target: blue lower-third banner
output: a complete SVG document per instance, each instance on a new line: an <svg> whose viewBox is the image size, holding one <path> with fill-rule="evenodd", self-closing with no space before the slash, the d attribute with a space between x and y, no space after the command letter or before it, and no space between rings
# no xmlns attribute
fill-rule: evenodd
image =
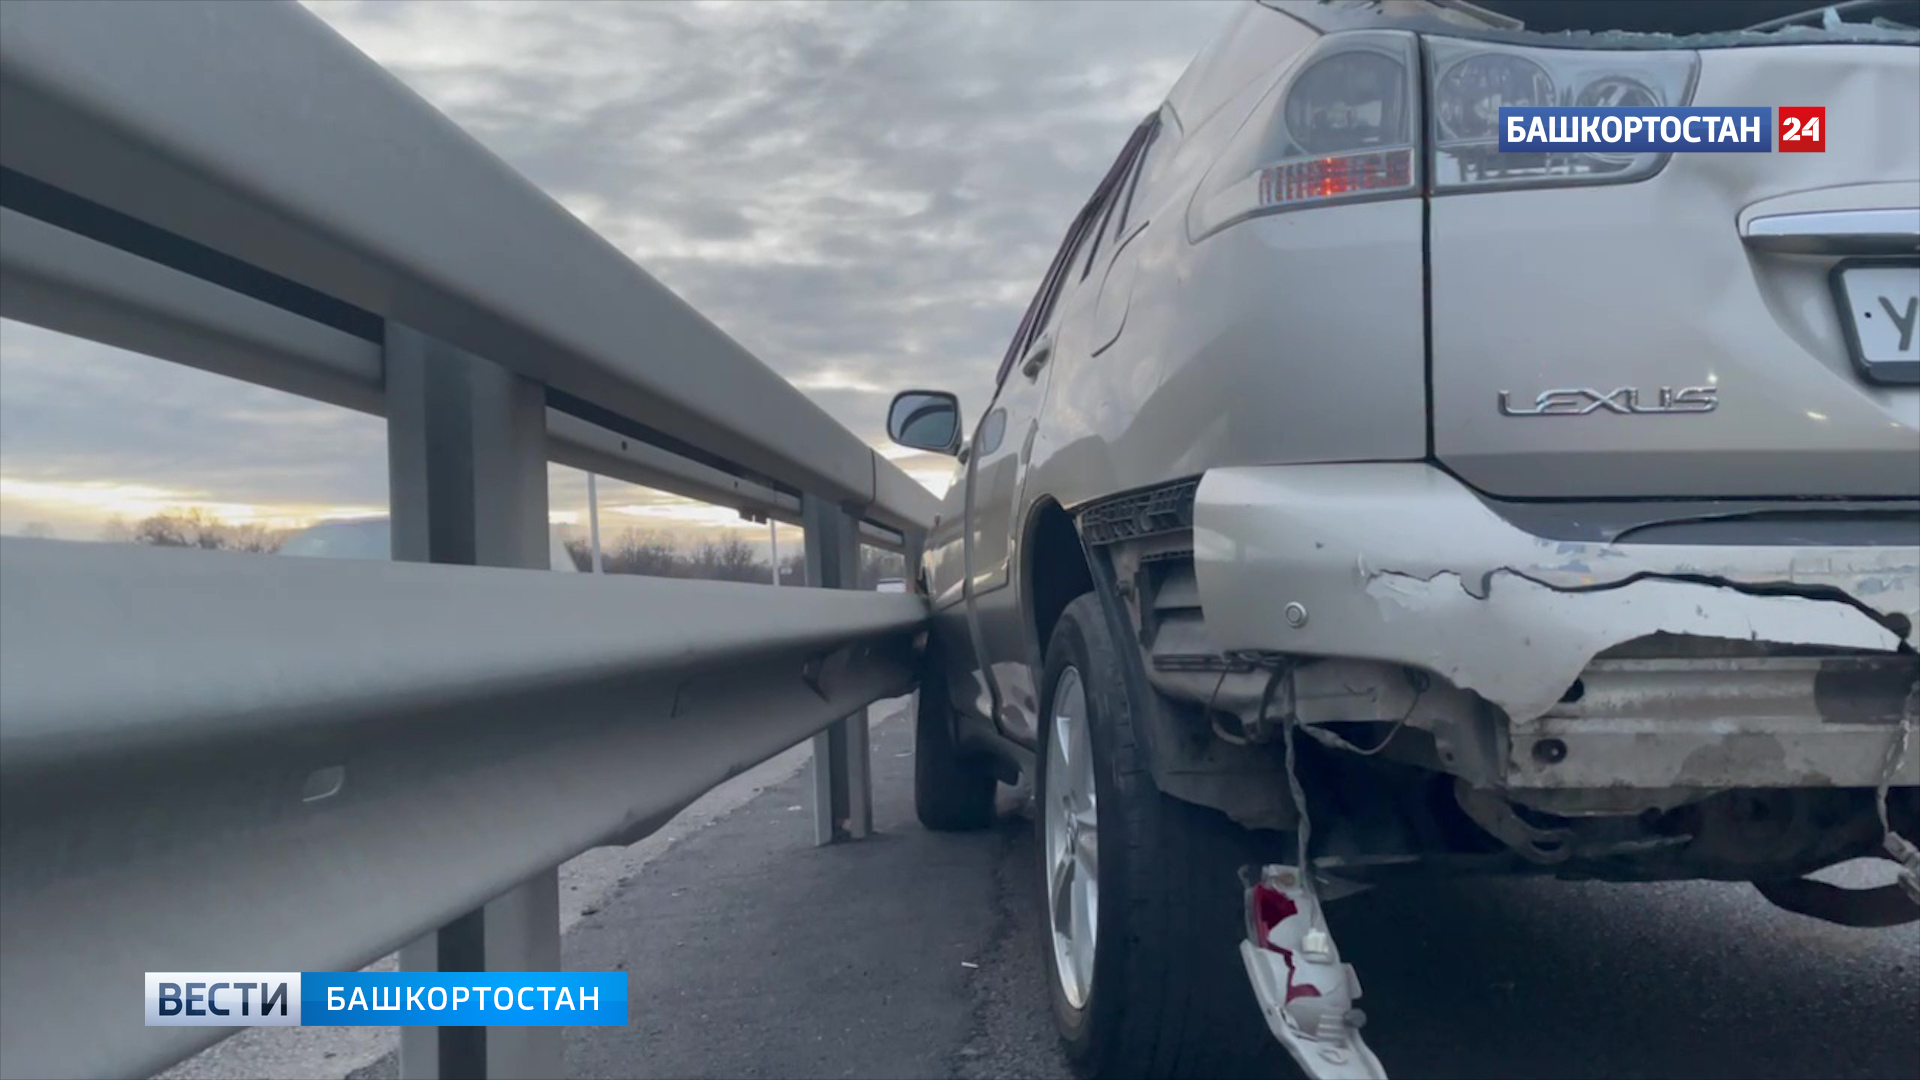
<svg viewBox="0 0 1920 1080"><path fill-rule="evenodd" d="M147 1026L620 1026L627 1024L627 976L626 972L368 973L285 972L147 972L144 1020Z"/></svg>
<svg viewBox="0 0 1920 1080"><path fill-rule="evenodd" d="M1501 153L1607 153L1728 152L1767 153L1773 151L1773 109L1766 106L1580 107L1499 106Z"/></svg>

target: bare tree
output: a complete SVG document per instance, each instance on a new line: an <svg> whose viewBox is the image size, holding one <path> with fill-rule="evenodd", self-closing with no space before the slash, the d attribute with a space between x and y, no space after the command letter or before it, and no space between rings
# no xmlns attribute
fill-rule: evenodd
<svg viewBox="0 0 1920 1080"><path fill-rule="evenodd" d="M687 577L676 541L669 535L627 529L614 538L603 535L602 562L604 572L612 574L632 574L663 577ZM576 549L570 544L570 551L574 551L576 562L583 569L589 569L591 564L590 548L583 542Z"/></svg>
<svg viewBox="0 0 1920 1080"><path fill-rule="evenodd" d="M860 561L855 582L860 589L874 590L883 579L905 579L907 575L905 557L900 554L862 545L860 549ZM804 553L793 553L782 558L782 585L809 585ZM764 578L766 572L763 568L760 572Z"/></svg>
<svg viewBox="0 0 1920 1080"><path fill-rule="evenodd" d="M655 576L674 577L685 576L683 560L676 540L669 535L650 533L637 535L630 531L623 537L621 550L626 566L625 572Z"/></svg>
<svg viewBox="0 0 1920 1080"><path fill-rule="evenodd" d="M185 547L206 550L228 550L252 553L272 553L278 551L285 538L285 532L269 530L258 524L230 525L217 520L196 506L185 511L157 514L142 520L132 528L132 539L136 542L157 547Z"/></svg>
<svg viewBox="0 0 1920 1080"><path fill-rule="evenodd" d="M577 538L572 538L564 541L565 550L577 570L581 572L590 572L592 568L591 546L588 540Z"/></svg>
<svg viewBox="0 0 1920 1080"><path fill-rule="evenodd" d="M261 554L277 553L287 536L284 531L270 530L257 522L223 528L222 549Z"/></svg>
<svg viewBox="0 0 1920 1080"><path fill-rule="evenodd" d="M183 514L169 513L156 514L140 521L134 528L134 538L136 542L150 546L165 547L212 547L212 543L202 544L201 539L209 522L197 508Z"/></svg>
<svg viewBox="0 0 1920 1080"><path fill-rule="evenodd" d="M720 541L706 540L695 548L689 563L689 576L699 579L750 582L763 582L769 580L770 572L766 563L759 559L751 546L739 537L731 535Z"/></svg>
<svg viewBox="0 0 1920 1080"><path fill-rule="evenodd" d="M49 539L57 537L57 532L51 524L43 521L28 522L23 528L21 534L25 538Z"/></svg>
<svg viewBox="0 0 1920 1080"><path fill-rule="evenodd" d="M683 552L672 534L628 530L611 538L603 535L602 564L606 573L745 582L767 584L773 568L754 546L740 535L730 534L719 540L706 540ZM882 577L904 577L904 562L899 556L881 552L864 552L860 579L866 588L873 588ZM781 559L782 584L797 586L807 584L804 553L792 552ZM580 570L591 569L591 552L587 542L577 539L566 541L567 550Z"/></svg>
<svg viewBox="0 0 1920 1080"><path fill-rule="evenodd" d="M718 547L718 577L722 580L745 582L766 582L770 576L768 564L759 558L752 546L736 534L730 534Z"/></svg>
<svg viewBox="0 0 1920 1080"><path fill-rule="evenodd" d="M123 516L117 514L108 518L101 527L99 536L102 541L113 543L130 543L135 541L134 529Z"/></svg>

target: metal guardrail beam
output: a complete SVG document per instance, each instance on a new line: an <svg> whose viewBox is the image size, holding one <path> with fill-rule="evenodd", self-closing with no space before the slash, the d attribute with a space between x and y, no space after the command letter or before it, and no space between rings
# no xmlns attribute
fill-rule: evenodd
<svg viewBox="0 0 1920 1080"><path fill-rule="evenodd" d="M916 542L916 536L924 534L908 534L863 520L858 523L856 534L859 543L897 552L907 556ZM915 560L910 560L908 565L916 565Z"/></svg>
<svg viewBox="0 0 1920 1080"><path fill-rule="evenodd" d="M792 524L800 524L800 498L641 442L557 410L547 410L550 459L567 466Z"/></svg>
<svg viewBox="0 0 1920 1080"><path fill-rule="evenodd" d="M112 237L116 245L159 260L204 248L381 318L393 319L797 490L812 491L895 528L923 530L937 508L934 499L754 356L311 14L292 4L181 0L166 4L8 0L0 18L0 167L78 199L57 202L61 225Z"/></svg>
<svg viewBox="0 0 1920 1080"><path fill-rule="evenodd" d="M379 344L290 313L281 308L8 209L0 208L0 316L367 413L382 412L382 364Z"/></svg>
<svg viewBox="0 0 1920 1080"><path fill-rule="evenodd" d="M381 345L9 209L0 210L0 316L371 414L385 415ZM559 463L663 491L797 525L800 521L800 498L614 432L557 410L548 410L549 456ZM901 541L867 525L862 534L871 542L897 548Z"/></svg>
<svg viewBox="0 0 1920 1080"><path fill-rule="evenodd" d="M637 841L716 783L817 732L825 836L865 833L865 704L910 688L921 597L395 563L341 563L6 540L0 557L0 1076L147 1075L231 1030L139 1027L114 1020L95 998L152 970L346 970L406 945L407 964L466 970L558 965L556 865L591 846ZM828 586L852 584L858 537L914 553L937 505L932 496L386 73L292 3L7 3L0 14L0 314L388 418L395 557L502 567L545 565L546 458L807 527L809 574ZM549 1074L559 1064L558 1040L445 1032L401 1055L407 1076Z"/></svg>
<svg viewBox="0 0 1920 1080"><path fill-rule="evenodd" d="M0 904L0 1075L17 1076L147 1075L229 1032L100 1022L101 1011L133 1008L143 970L353 970L593 845L633 842L718 783L912 682L908 653L925 611L919 596L442 566L287 559L8 538L0 548Z"/></svg>

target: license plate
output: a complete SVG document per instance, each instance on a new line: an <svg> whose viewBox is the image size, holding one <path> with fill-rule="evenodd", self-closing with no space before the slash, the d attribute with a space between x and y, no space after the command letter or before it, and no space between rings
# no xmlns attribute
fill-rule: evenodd
<svg viewBox="0 0 1920 1080"><path fill-rule="evenodd" d="M1886 383L1920 383L1920 261L1910 262L1844 265L1835 273L1835 293L1855 361L1869 380Z"/></svg>

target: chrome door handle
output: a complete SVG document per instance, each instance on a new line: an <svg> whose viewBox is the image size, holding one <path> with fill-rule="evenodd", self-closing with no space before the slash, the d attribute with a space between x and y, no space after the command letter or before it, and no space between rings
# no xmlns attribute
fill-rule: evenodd
<svg viewBox="0 0 1920 1080"><path fill-rule="evenodd" d="M1023 361L1021 368L1022 374L1030 379L1035 378L1051 357L1053 346L1052 334L1048 334L1037 340Z"/></svg>
<svg viewBox="0 0 1920 1080"><path fill-rule="evenodd" d="M1744 226L1742 239L1750 249L1776 253L1846 255L1892 255L1920 253L1920 208L1834 210L1770 215L1753 218Z"/></svg>

